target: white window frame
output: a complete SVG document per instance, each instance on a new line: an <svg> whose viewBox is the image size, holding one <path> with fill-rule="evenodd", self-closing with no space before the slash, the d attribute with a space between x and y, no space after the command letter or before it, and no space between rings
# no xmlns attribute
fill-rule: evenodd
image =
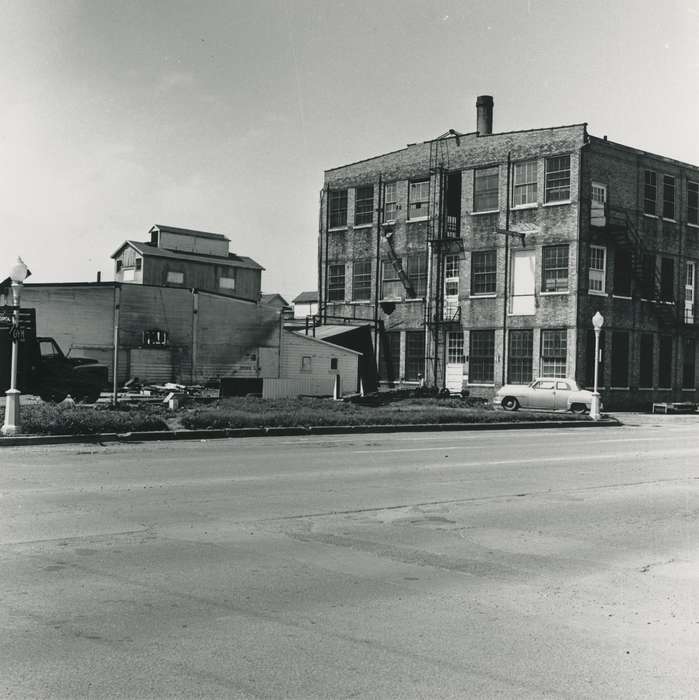
<svg viewBox="0 0 699 700"><path fill-rule="evenodd" d="M544 204L550 204L569 203L571 198L571 187L572 159L569 153L560 155L547 157L545 163L544 188ZM553 170L552 167L554 161L562 160L568 158L568 167ZM567 188L567 196L563 197L556 196L559 193L565 193ZM564 183L567 179L567 185Z"/></svg>
<svg viewBox="0 0 699 700"><path fill-rule="evenodd" d="M511 197L512 209L535 207L537 205L538 189L538 164L537 160L528 160L519 162L513 164L513 181Z"/></svg>
<svg viewBox="0 0 699 700"><path fill-rule="evenodd" d="M301 356L301 361L300 372L312 372L312 356Z"/></svg>
<svg viewBox="0 0 699 700"><path fill-rule="evenodd" d="M465 360L465 352L464 333L460 329L459 331L451 331L447 333L447 364L464 364Z"/></svg>
<svg viewBox="0 0 699 700"><path fill-rule="evenodd" d="M589 254L588 277L588 293L595 295L602 295L606 296L606 288L607 250L606 246L595 245L591 245ZM597 265L593 267L593 263L599 263L599 258L595 261L595 254L601 255L601 266Z"/></svg>
<svg viewBox="0 0 699 700"><path fill-rule="evenodd" d="M428 218L430 187L430 179L409 181L408 216L408 220L423 220ZM415 210L420 212L414 215L413 208L415 205L419 205Z"/></svg>
<svg viewBox="0 0 699 700"><path fill-rule="evenodd" d="M384 222L391 222L396 220L397 204L397 183L395 182L384 184L384 209L383 214L384 218Z"/></svg>
<svg viewBox="0 0 699 700"><path fill-rule="evenodd" d="M499 186L500 182L499 173L499 166L494 166L475 169L473 173L473 202L472 213L476 214L489 213L493 213L499 211ZM494 188L479 190L479 183L486 179L495 177L496 184ZM495 194L495 207L489 207L484 204L480 203L480 199L485 199Z"/></svg>
<svg viewBox="0 0 699 700"><path fill-rule="evenodd" d="M694 323L694 315L696 287L696 263L693 261L686 261L685 278L685 297L684 322L690 325Z"/></svg>
<svg viewBox="0 0 699 700"><path fill-rule="evenodd" d="M591 200L597 202L605 206L607 200L607 185L603 183L593 181L591 184ZM601 197L599 196L601 193Z"/></svg>

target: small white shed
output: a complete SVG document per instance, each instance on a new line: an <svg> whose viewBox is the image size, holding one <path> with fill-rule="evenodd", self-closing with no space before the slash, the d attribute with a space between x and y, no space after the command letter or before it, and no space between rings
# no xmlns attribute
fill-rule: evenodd
<svg viewBox="0 0 699 700"><path fill-rule="evenodd" d="M338 377L340 394L355 393L359 388L359 360L361 353L297 332L283 330L281 342L279 378L265 378L263 382L263 398L277 398L302 395L328 396L333 394Z"/></svg>

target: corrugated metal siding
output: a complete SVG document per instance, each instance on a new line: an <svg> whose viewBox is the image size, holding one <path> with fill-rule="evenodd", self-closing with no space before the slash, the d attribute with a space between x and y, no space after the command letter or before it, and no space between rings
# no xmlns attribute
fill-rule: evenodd
<svg viewBox="0 0 699 700"><path fill-rule="evenodd" d="M138 377L141 382L156 383L165 383L173 380L174 376L174 372L172 352L170 349L148 348L135 348L130 350L130 373L131 377Z"/></svg>
<svg viewBox="0 0 699 700"><path fill-rule="evenodd" d="M263 380L263 398L270 399L278 398L295 397L301 395L324 396L332 395L334 386L334 375L322 377L312 376L294 379L289 379L267 378Z"/></svg>

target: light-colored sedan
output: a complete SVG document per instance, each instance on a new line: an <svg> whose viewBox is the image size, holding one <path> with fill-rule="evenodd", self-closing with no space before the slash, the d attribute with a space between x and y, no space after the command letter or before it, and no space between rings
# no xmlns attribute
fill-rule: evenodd
<svg viewBox="0 0 699 700"><path fill-rule="evenodd" d="M592 397L592 392L580 388L574 380L555 378L539 378L528 385L505 385L497 391L493 401L494 407L501 407L506 410L531 409L571 411L575 413L584 413L590 410Z"/></svg>

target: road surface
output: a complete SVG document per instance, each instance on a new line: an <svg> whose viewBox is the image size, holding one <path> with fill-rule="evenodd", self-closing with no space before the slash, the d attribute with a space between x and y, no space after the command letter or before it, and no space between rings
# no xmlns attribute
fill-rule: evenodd
<svg viewBox="0 0 699 700"><path fill-rule="evenodd" d="M654 416L629 420L626 427L247 439L173 443L5 448L0 451L0 693L7 697L223 697L230 698L697 697L699 691L699 417Z"/></svg>

